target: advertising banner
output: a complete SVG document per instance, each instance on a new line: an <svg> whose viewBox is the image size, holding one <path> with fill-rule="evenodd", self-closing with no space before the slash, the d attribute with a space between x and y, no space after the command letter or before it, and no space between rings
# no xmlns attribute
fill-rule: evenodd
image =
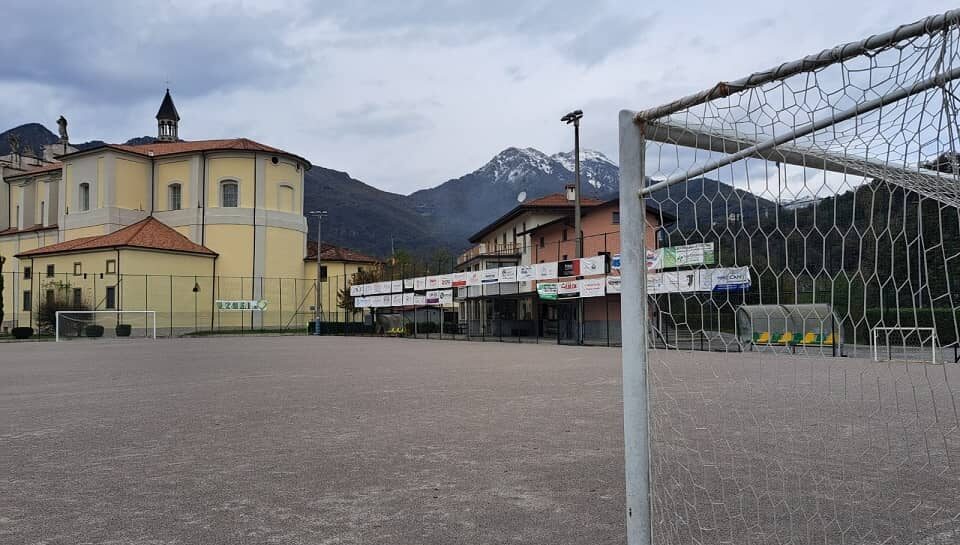
<svg viewBox="0 0 960 545"><path fill-rule="evenodd" d="M610 275L606 277L606 292L609 294L617 294L621 293L621 277L619 276Z"/></svg>
<svg viewBox="0 0 960 545"><path fill-rule="evenodd" d="M559 278L579 276L580 274L580 260L568 260L558 262L558 268L557 273Z"/></svg>
<svg viewBox="0 0 960 545"><path fill-rule="evenodd" d="M499 268L498 282L503 283L511 283L517 281L517 267L513 266Z"/></svg>
<svg viewBox="0 0 960 545"><path fill-rule="evenodd" d="M617 253L612 256L611 261L611 270L620 270L621 266L621 254Z"/></svg>
<svg viewBox="0 0 960 545"><path fill-rule="evenodd" d="M710 265L714 263L714 246L711 242L647 250L646 255L646 262L648 270L659 270L687 266Z"/></svg>
<svg viewBox="0 0 960 545"><path fill-rule="evenodd" d="M426 279L426 290L435 290L439 287L440 281L438 276L428 276Z"/></svg>
<svg viewBox="0 0 960 545"><path fill-rule="evenodd" d="M580 272L579 274L585 276L606 274L606 261L605 256L601 255L596 256L581 258L579 266Z"/></svg>
<svg viewBox="0 0 960 545"><path fill-rule="evenodd" d="M403 281L401 280L393 280L391 283L391 293L401 293L403 290Z"/></svg>
<svg viewBox="0 0 960 545"><path fill-rule="evenodd" d="M363 284L361 285L360 286L362 291L362 295L366 296L374 294L374 289L375 285L373 284Z"/></svg>
<svg viewBox="0 0 960 545"><path fill-rule="evenodd" d="M391 294L391 306L395 307L399 307L403 305L403 293Z"/></svg>
<svg viewBox="0 0 960 545"><path fill-rule="evenodd" d="M467 274L467 286L477 286L481 285L481 275L480 271L468 271Z"/></svg>
<svg viewBox="0 0 960 545"><path fill-rule="evenodd" d="M435 305L440 303L440 294L439 290L431 290L426 292L426 297L425 304L430 305Z"/></svg>
<svg viewBox="0 0 960 545"><path fill-rule="evenodd" d="M459 272L454 274L453 278L452 287L463 287L467 286L467 273L463 272Z"/></svg>
<svg viewBox="0 0 960 545"><path fill-rule="evenodd" d="M576 298L579 294L579 282L576 280L569 280L567 281L562 281L558 282L558 296L561 298Z"/></svg>
<svg viewBox="0 0 960 545"><path fill-rule="evenodd" d="M357 297L354 301L354 307L357 308L366 308L369 306L368 301L366 297Z"/></svg>
<svg viewBox="0 0 960 545"><path fill-rule="evenodd" d="M266 300L216 300L216 306L218 311L261 311L265 310L268 304Z"/></svg>
<svg viewBox="0 0 960 545"><path fill-rule="evenodd" d="M452 287L454 274L447 274L439 276L439 288L444 289L448 289Z"/></svg>
<svg viewBox="0 0 960 545"><path fill-rule="evenodd" d="M537 287L538 297L543 300L556 300L558 297L558 285L554 282L538 282Z"/></svg>
<svg viewBox="0 0 960 545"><path fill-rule="evenodd" d="M414 291L426 291L426 277L418 277L414 279Z"/></svg>
<svg viewBox="0 0 960 545"><path fill-rule="evenodd" d="M452 305L454 300L453 295L453 290L441 290L439 294L439 304L445 306Z"/></svg>
<svg viewBox="0 0 960 545"><path fill-rule="evenodd" d="M481 284L493 284L499 282L499 269L486 269L481 272Z"/></svg>
<svg viewBox="0 0 960 545"><path fill-rule="evenodd" d="M522 265L517 267L517 281L523 282L537 280L537 269L535 265Z"/></svg>
<svg viewBox="0 0 960 545"><path fill-rule="evenodd" d="M543 263L537 264L537 280L550 280L558 278L558 262L549 262L547 263Z"/></svg>
<svg viewBox="0 0 960 545"><path fill-rule="evenodd" d="M354 297L360 296L363 294L362 289L362 285L351 285L350 288L350 295Z"/></svg>
<svg viewBox="0 0 960 545"><path fill-rule="evenodd" d="M579 281L579 289L580 297L584 298L595 297L601 297L605 295L605 289L606 283L604 278L595 277L597 278L587 278Z"/></svg>
<svg viewBox="0 0 960 545"><path fill-rule="evenodd" d="M406 292L402 294L402 306L410 306L414 305L415 300L415 296L413 292Z"/></svg>
<svg viewBox="0 0 960 545"><path fill-rule="evenodd" d="M415 294L414 297L414 305L417 306L424 306L426 303L426 297L425 295Z"/></svg>
<svg viewBox="0 0 960 545"><path fill-rule="evenodd" d="M405 278L403 281L403 288L406 290L410 290L414 289L414 278Z"/></svg>
<svg viewBox="0 0 960 545"><path fill-rule="evenodd" d="M699 291L723 291L746 290L752 286L749 267L737 267L735 268L728 268L706 269L699 271L700 275Z"/></svg>
<svg viewBox="0 0 960 545"><path fill-rule="evenodd" d="M377 293L382 294L387 294L391 293L391 282L387 281L377 283Z"/></svg>

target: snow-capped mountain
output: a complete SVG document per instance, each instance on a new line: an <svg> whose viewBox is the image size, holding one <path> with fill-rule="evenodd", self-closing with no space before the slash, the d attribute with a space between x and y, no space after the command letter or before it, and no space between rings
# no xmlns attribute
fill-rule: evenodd
<svg viewBox="0 0 960 545"><path fill-rule="evenodd" d="M430 189L416 192L409 196L424 220L435 224L441 232L450 233L462 240L516 206L518 196L524 192L528 200L562 191L565 185L574 182L573 152L565 152L549 155L536 149L510 147L500 152L484 165L470 173ZM619 181L618 166L601 153L591 150L581 150L581 180L584 195L603 199L615 197L618 193Z"/></svg>

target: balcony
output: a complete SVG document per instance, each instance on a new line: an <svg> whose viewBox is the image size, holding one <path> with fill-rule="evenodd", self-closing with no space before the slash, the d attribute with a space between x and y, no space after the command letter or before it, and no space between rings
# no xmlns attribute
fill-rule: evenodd
<svg viewBox="0 0 960 545"><path fill-rule="evenodd" d="M522 242L509 242L507 243L497 243L495 244L481 243L473 247L462 254L457 258L457 264L460 265L480 256L510 256L522 254L523 246Z"/></svg>

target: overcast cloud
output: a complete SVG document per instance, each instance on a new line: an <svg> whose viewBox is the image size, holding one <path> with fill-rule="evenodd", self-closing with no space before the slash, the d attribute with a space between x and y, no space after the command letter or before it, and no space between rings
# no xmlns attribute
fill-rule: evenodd
<svg viewBox="0 0 960 545"><path fill-rule="evenodd" d="M438 184L478 168L505 146L535 147L549 153L570 149L572 136L558 118L573 108L584 109L583 143L616 159L618 109L649 107L761 69L949 9L950 3L920 0L772 2L510 1L262 1L220 2L155 0L148 2L19 2L3 6L4 39L0 41L0 131L26 122L42 122L53 130L59 114L69 118L71 139L119 141L156 133L155 113L168 80L181 117L180 136L188 140L244 136L302 155L319 165L344 171L382 189L404 193Z"/></svg>

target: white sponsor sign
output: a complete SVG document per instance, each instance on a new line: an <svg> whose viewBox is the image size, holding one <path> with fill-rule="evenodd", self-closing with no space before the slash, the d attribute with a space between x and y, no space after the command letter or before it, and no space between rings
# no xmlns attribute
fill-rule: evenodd
<svg viewBox="0 0 960 545"><path fill-rule="evenodd" d="M422 291L426 290L426 277L418 277L414 279L414 291Z"/></svg>
<svg viewBox="0 0 960 545"><path fill-rule="evenodd" d="M491 284L499 282L499 269L486 269L481 272L481 284Z"/></svg>
<svg viewBox="0 0 960 545"><path fill-rule="evenodd" d="M529 281L533 281L537 279L537 267L534 265L522 265L517 267L517 281L524 282Z"/></svg>
<svg viewBox="0 0 960 545"><path fill-rule="evenodd" d="M579 281L579 289L580 297L586 298L591 297L601 297L605 295L605 289L606 283L604 278L587 278Z"/></svg>
<svg viewBox="0 0 960 545"><path fill-rule="evenodd" d="M453 274L443 275L439 276L439 288L444 289L448 289L452 287L453 281Z"/></svg>
<svg viewBox="0 0 960 545"><path fill-rule="evenodd" d="M517 271L515 266L500 267L499 270L498 281L501 283L511 283L517 281Z"/></svg>
<svg viewBox="0 0 960 545"><path fill-rule="evenodd" d="M372 295L374 292L374 284L363 284L361 285L360 285L362 292L364 296Z"/></svg>
<svg viewBox="0 0 960 545"><path fill-rule="evenodd" d="M440 290L429 290L426 294L426 299L425 304L432 305L439 304L440 300Z"/></svg>
<svg viewBox="0 0 960 545"><path fill-rule="evenodd" d="M454 299L453 294L453 290L441 290L439 294L440 301L439 302L440 304L445 306L453 304Z"/></svg>
<svg viewBox="0 0 960 545"><path fill-rule="evenodd" d="M606 277L606 292L610 294L617 294L621 293L621 278L622 277L618 276L611 275Z"/></svg>
<svg viewBox="0 0 960 545"><path fill-rule="evenodd" d="M557 290L559 297L571 297L576 296L579 292L579 282L576 280L570 280L558 282L558 286Z"/></svg>
<svg viewBox="0 0 960 545"><path fill-rule="evenodd" d="M467 274L464 272L458 272L453 275L453 280L452 287L465 287L467 284Z"/></svg>
<svg viewBox="0 0 960 545"><path fill-rule="evenodd" d="M407 290L414 289L414 278L405 278L403 281L403 288Z"/></svg>
<svg viewBox="0 0 960 545"><path fill-rule="evenodd" d="M392 294L391 299L391 306L395 307L399 307L403 305L403 294L398 293L396 294Z"/></svg>
<svg viewBox="0 0 960 545"><path fill-rule="evenodd" d="M350 295L354 297L360 296L363 294L362 287L361 285L351 285L350 288Z"/></svg>
<svg viewBox="0 0 960 545"><path fill-rule="evenodd" d="M604 255L580 258L580 275L586 276L606 274L606 261Z"/></svg>
<svg viewBox="0 0 960 545"><path fill-rule="evenodd" d="M737 267L735 268L726 268L706 269L700 270L699 283L698 287L699 291L718 291L741 290L749 289L751 286L751 279L748 267Z"/></svg>
<svg viewBox="0 0 960 545"><path fill-rule="evenodd" d="M659 270L667 268L701 265L709 265L714 263L714 247L712 242L654 249L646 252L646 263L648 270Z"/></svg>
<svg viewBox="0 0 960 545"><path fill-rule="evenodd" d="M387 294L391 293L391 283L388 281L378 282L377 293L382 294Z"/></svg>
<svg viewBox="0 0 960 545"><path fill-rule="evenodd" d="M426 297L425 295L415 294L414 299L414 305L417 306L425 306L426 304Z"/></svg>
<svg viewBox="0 0 960 545"><path fill-rule="evenodd" d="M403 281L401 280L394 280L392 281L391 282L391 293L399 293L403 291Z"/></svg>
<svg viewBox="0 0 960 545"><path fill-rule="evenodd" d="M558 262L550 262L548 263L543 263L537 264L537 280L549 280L558 278Z"/></svg>
<svg viewBox="0 0 960 545"><path fill-rule="evenodd" d="M440 283L440 276L428 276L426 279L426 290L435 290L439 287Z"/></svg>
<svg viewBox="0 0 960 545"><path fill-rule="evenodd" d="M480 271L469 271L467 274L467 286L477 286L481 285L481 275Z"/></svg>
<svg viewBox="0 0 960 545"><path fill-rule="evenodd" d="M266 309L267 305L267 300L216 300L216 306L219 311L262 311Z"/></svg>
<svg viewBox="0 0 960 545"><path fill-rule="evenodd" d="M410 306L414 305L415 301L413 292L405 292L402 296L402 302L403 306Z"/></svg>

